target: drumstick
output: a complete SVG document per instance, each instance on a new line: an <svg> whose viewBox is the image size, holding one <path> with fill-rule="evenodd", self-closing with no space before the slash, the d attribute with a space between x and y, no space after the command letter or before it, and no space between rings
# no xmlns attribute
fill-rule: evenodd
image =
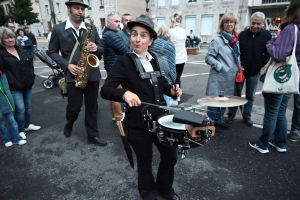
<svg viewBox="0 0 300 200"><path fill-rule="evenodd" d="M167 110L177 112L175 111L184 110L182 108L178 107L173 107L161 106L159 105L146 102L141 102L142 104L152 106L161 108Z"/></svg>

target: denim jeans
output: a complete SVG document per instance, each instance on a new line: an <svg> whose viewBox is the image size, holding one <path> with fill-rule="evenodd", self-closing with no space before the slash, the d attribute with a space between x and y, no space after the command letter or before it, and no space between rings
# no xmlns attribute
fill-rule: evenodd
<svg viewBox="0 0 300 200"><path fill-rule="evenodd" d="M299 131L300 131L300 95L298 95L294 94L294 109L293 113L292 120L291 130L295 130L295 129ZM299 83L299 89L300 87L300 81Z"/></svg>
<svg viewBox="0 0 300 200"><path fill-rule="evenodd" d="M277 94L263 93L264 99L265 112L264 116L262 134L258 141L258 145L262 148L264 149L268 149L269 144L268 143L273 136L274 136L274 144L281 148L286 148L287 142L287 127L286 110L287 104L291 96L291 94Z"/></svg>
<svg viewBox="0 0 300 200"><path fill-rule="evenodd" d="M255 101L255 94L258 82L260 77L260 73L257 73L259 74L253 76L249 76L245 77L246 89L246 98L248 101L243 107L243 112L242 114L243 118L247 119L251 119L251 115L254 99ZM233 116L233 118L236 114L238 107L230 107L229 109L228 116ZM241 90L242 92L243 84L239 84L240 88L240 92Z"/></svg>
<svg viewBox="0 0 300 200"><path fill-rule="evenodd" d="M222 117L225 111L225 108L213 107L208 106L207 108L208 112L207 110L207 115L209 116L212 121L217 121L218 124L222 124L224 123L223 118L224 117ZM208 111L213 111L211 112Z"/></svg>
<svg viewBox="0 0 300 200"><path fill-rule="evenodd" d="M14 117L18 124L18 131L20 132L24 132L25 130L29 125L31 121L31 109L32 91L32 87L31 89L24 91L11 91L15 104L15 112Z"/></svg>
<svg viewBox="0 0 300 200"><path fill-rule="evenodd" d="M11 141L11 142L15 143L23 139L22 138L19 134L18 127L17 121L16 123L13 113L14 112L8 112L10 113L3 114L3 116L0 116L0 131L2 139L2 140L4 144ZM9 127L9 131L7 128L5 124L5 122L3 117L4 115L7 120Z"/></svg>

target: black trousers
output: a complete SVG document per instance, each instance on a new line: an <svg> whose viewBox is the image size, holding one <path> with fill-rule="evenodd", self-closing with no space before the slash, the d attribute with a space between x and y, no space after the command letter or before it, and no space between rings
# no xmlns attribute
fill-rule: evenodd
<svg viewBox="0 0 300 200"><path fill-rule="evenodd" d="M75 82L68 82L67 84L68 98L68 102L66 110L66 118L68 123L72 125L74 124L74 123L77 119L81 109L84 99L85 109L85 126L88 136L88 137L92 138L99 137L99 132L97 122L98 103L97 102L99 86L99 81L89 82L91 81L89 81L86 86L86 87L82 89L77 87L75 87Z"/></svg>
<svg viewBox="0 0 300 200"><path fill-rule="evenodd" d="M180 63L182 64L176 64L176 72L177 74L176 83L179 84L180 89L181 87L181 83L180 79L183 72L184 67L185 63Z"/></svg>
<svg viewBox="0 0 300 200"><path fill-rule="evenodd" d="M154 199L157 195L157 193L168 198L174 197L174 190L172 186L174 179L174 168L177 161L177 150L174 148L168 147L159 143L156 133L152 133L145 129L140 129L128 127L128 138L131 145L134 150L137 157L138 177L138 188L141 196L143 200L150 199ZM155 144L160 153L160 161L156 179L155 183L152 170L152 153L153 143Z"/></svg>

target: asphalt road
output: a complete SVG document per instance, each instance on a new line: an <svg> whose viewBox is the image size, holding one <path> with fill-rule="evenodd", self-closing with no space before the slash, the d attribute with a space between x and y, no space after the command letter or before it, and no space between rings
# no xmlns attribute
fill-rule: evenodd
<svg viewBox="0 0 300 200"><path fill-rule="evenodd" d="M0 200L80 199L104 199L115 200L140 199L137 190L137 175L136 168L132 169L127 161L117 127L111 119L108 102L99 97L98 101L99 105L98 124L101 137L109 142L105 148L87 144L87 139L84 126L84 106L74 126L74 132L70 138L65 138L63 131L65 120L66 99L62 99L59 93L58 87L48 90L44 89L42 85L43 77L52 74L50 70L37 60L35 64L37 76L33 91L32 110L32 123L42 126L40 130L27 133L28 143L23 146L13 146L9 148L0 145ZM183 159L179 159L175 169L175 176L174 189L184 200L247 199L299 199L300 169L299 157L300 151L299 143L288 142L287 153L282 154L270 147L270 154L264 155L249 147L248 141L259 137L261 133L261 123L263 111L263 99L258 93L253 113L253 119L258 127L246 127L239 116L230 126L230 130L218 133L204 146L191 149L188 156ZM181 106L195 106L198 98L204 97L209 66L203 63L205 48L197 56L189 56L182 79L184 94L182 98ZM159 163L159 154L154 147L153 165L154 177ZM290 101L288 115L293 109ZM102 62L100 70L104 70ZM106 72L101 71L104 78ZM258 85L258 92L262 85ZM43 47L42 41L38 44ZM105 80L101 80L102 85Z"/></svg>

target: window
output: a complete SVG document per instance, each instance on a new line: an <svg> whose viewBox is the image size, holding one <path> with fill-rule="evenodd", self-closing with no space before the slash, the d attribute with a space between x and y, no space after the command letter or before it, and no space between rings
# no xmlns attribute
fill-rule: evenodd
<svg viewBox="0 0 300 200"><path fill-rule="evenodd" d="M99 0L99 3L100 9L104 9L104 0Z"/></svg>
<svg viewBox="0 0 300 200"><path fill-rule="evenodd" d="M281 3L286 2L290 2L290 0L262 0L262 4L275 3Z"/></svg>
<svg viewBox="0 0 300 200"><path fill-rule="evenodd" d="M179 0L172 0L171 5L179 5Z"/></svg>
<svg viewBox="0 0 300 200"><path fill-rule="evenodd" d="M47 5L45 5L45 9L47 14L50 14L49 10L49 6Z"/></svg>
<svg viewBox="0 0 300 200"><path fill-rule="evenodd" d="M201 35L207 35L211 36L213 33L213 25L214 19L213 15L202 15L201 28Z"/></svg>
<svg viewBox="0 0 300 200"><path fill-rule="evenodd" d="M56 3L56 13L60 13L60 4L58 3Z"/></svg>
<svg viewBox="0 0 300 200"><path fill-rule="evenodd" d="M187 3L192 3L197 2L197 0L187 0Z"/></svg>
<svg viewBox="0 0 300 200"><path fill-rule="evenodd" d="M190 30L193 30L193 33L196 34L196 16L186 16L186 24L185 29L186 31L186 35L189 35L190 34Z"/></svg>
<svg viewBox="0 0 300 200"><path fill-rule="evenodd" d="M203 0L203 2L211 2L215 0L213 0Z"/></svg>
<svg viewBox="0 0 300 200"><path fill-rule="evenodd" d="M5 8L6 14L8 14L10 10L11 7L10 4L5 4Z"/></svg>
<svg viewBox="0 0 300 200"><path fill-rule="evenodd" d="M87 4L90 8L91 6L90 0L87 0Z"/></svg>
<svg viewBox="0 0 300 200"><path fill-rule="evenodd" d="M165 18L157 18L157 27L162 26L160 25L165 25L166 23L164 22L166 22Z"/></svg>
<svg viewBox="0 0 300 200"><path fill-rule="evenodd" d="M165 6L165 0L158 0L158 6Z"/></svg>

